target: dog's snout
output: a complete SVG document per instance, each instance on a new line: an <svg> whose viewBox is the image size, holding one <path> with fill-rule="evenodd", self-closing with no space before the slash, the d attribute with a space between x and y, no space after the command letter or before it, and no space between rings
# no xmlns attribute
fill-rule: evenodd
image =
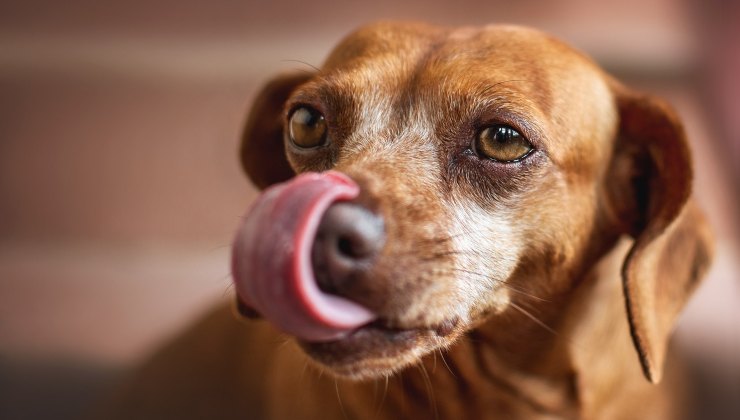
<svg viewBox="0 0 740 420"><path fill-rule="evenodd" d="M355 281L360 273L370 268L374 258L381 250L385 240L385 236L383 219L360 205L346 202L340 202L332 205L323 216L318 229L312 252L312 262L315 274L319 287L323 290L330 293L341 294L349 288L348 282Z"/></svg>

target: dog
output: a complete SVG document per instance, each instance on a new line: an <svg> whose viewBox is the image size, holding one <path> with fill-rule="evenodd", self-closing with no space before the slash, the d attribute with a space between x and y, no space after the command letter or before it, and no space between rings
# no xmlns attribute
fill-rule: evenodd
<svg viewBox="0 0 740 420"><path fill-rule="evenodd" d="M516 26L446 28L417 23L380 22L363 27L342 40L319 70L278 75L257 94L244 131L240 157L247 175L263 192L239 229L233 247L233 272L239 321L228 304L217 309L147 362L119 395L112 418L385 419L679 419L685 412L681 364L667 346L678 315L706 272L713 252L709 225L691 197L692 162L684 131L674 111L659 99L631 90L604 72L585 55L540 31Z"/></svg>

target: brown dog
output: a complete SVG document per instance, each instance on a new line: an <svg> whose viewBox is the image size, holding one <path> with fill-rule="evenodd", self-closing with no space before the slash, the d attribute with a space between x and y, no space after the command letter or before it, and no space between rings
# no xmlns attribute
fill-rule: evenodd
<svg viewBox="0 0 740 420"><path fill-rule="evenodd" d="M669 335L677 316L706 271L712 252L707 224L691 201L692 163L682 127L674 113L663 102L624 88L583 55L538 31L508 26L450 29L417 24L383 23L366 27L345 38L318 72L283 75L268 83L256 100L243 137L242 161L248 175L260 189L281 182L258 200L234 243L234 274L242 313L260 314L298 339L282 338L269 321L237 322L227 308L219 309L153 359L129 386L116 411L123 418L161 418L340 419L344 418L541 419L679 419L679 364L668 362L663 376Z"/></svg>

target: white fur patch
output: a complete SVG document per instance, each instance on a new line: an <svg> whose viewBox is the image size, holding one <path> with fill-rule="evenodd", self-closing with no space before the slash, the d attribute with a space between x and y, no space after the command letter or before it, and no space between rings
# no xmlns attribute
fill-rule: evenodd
<svg viewBox="0 0 740 420"><path fill-rule="evenodd" d="M452 220L450 233L452 237L453 248L456 254L455 263L458 272L457 281L459 300L457 311L465 319L473 308L480 306L492 308L497 312L503 311L509 303L510 298L508 289L503 285L517 266L522 246L519 234L513 227L511 217L505 209L488 210L482 208L470 200L455 197L450 200L449 207Z"/></svg>

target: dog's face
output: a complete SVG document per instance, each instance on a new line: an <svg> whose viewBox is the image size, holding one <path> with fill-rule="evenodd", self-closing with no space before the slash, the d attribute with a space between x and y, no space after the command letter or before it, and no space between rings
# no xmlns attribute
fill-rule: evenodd
<svg viewBox="0 0 740 420"><path fill-rule="evenodd" d="M333 273L314 258L314 270L320 285L331 283L331 292L371 310L374 320L335 340L298 340L308 355L340 375L355 378L383 376L418 360L423 355L452 344L462 334L484 321L515 318L541 302L562 302L591 263L609 247L621 232L636 234L649 223L649 214L630 184L640 172L632 162L644 153L616 151L622 121L614 83L585 56L536 31L512 27L449 30L419 25L377 24L352 34L333 51L320 72L281 79L264 93L248 124L243 157L247 171L260 187L286 180L295 173L337 171L354 180L360 192L351 202L365 210L383 233L373 236L377 249L341 282L331 280Z"/></svg>

